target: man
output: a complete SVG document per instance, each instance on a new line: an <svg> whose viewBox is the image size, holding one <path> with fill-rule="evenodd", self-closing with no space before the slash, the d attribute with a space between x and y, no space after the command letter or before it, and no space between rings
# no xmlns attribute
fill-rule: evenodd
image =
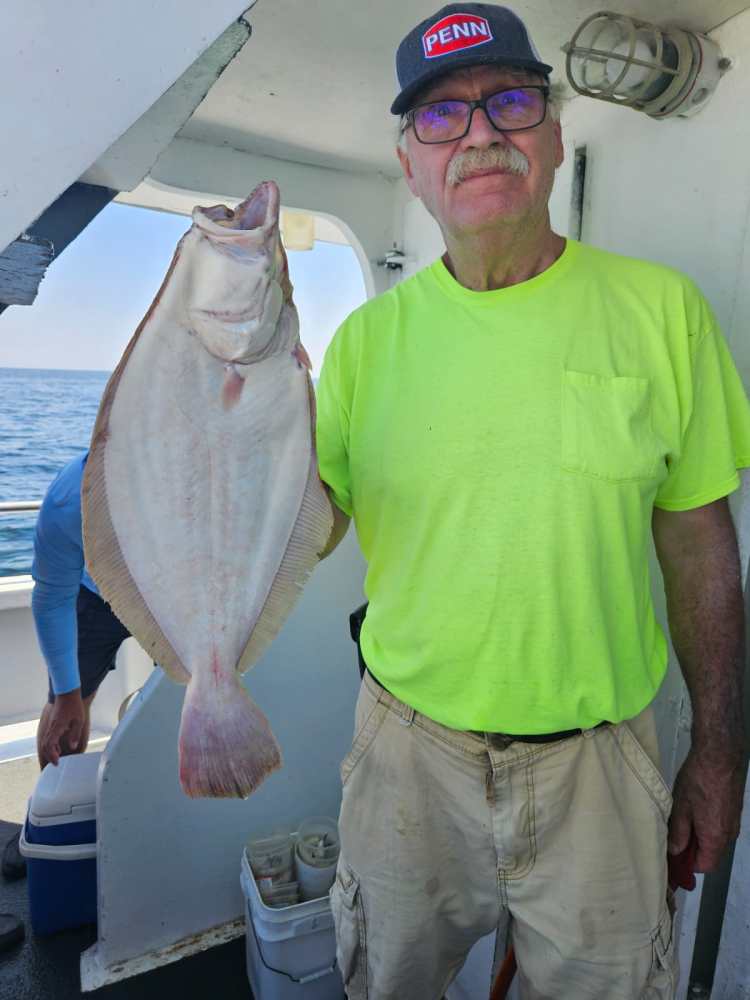
<svg viewBox="0 0 750 1000"><path fill-rule="evenodd" d="M688 279L670 269L605 253L562 238L551 230L547 205L556 169L563 159L560 125L548 107L548 65L541 61L522 22L506 7L453 3L411 30L397 51L400 92L391 109L403 123L398 153L407 184L440 225L447 249L442 259L354 312L328 349L319 386L317 439L320 471L337 509L331 550L353 516L368 565L362 651L368 668L357 705L354 744L342 765L341 860L332 896L339 962L350 1000L438 1000L477 939L498 927L513 940L524 1000L630 1000L674 996L675 976L666 858L696 843L696 870L711 871L738 830L743 786L741 697L743 618L737 545L726 498L738 486L737 468L750 464L750 413L741 384L707 303ZM659 772L652 703L667 668L667 645L651 606L647 552L651 529L665 578L671 634L693 702L692 747L671 795Z"/></svg>
<svg viewBox="0 0 750 1000"><path fill-rule="evenodd" d="M43 708L37 732L37 748L40 768L49 763L57 764L61 756L84 752L88 743L90 723L90 706L103 679L114 666L117 651L129 633L102 599L84 564L81 515L81 483L88 454L86 451L65 465L47 491L36 525L34 544L32 611L40 645L49 673L48 703ZM20 878L25 874L25 863L19 852L17 835L5 845L1 870L7 879Z"/></svg>

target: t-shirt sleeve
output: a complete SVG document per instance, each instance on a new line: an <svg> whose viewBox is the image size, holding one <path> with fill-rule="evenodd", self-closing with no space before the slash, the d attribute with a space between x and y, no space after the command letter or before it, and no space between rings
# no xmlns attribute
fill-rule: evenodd
<svg viewBox="0 0 750 1000"><path fill-rule="evenodd" d="M317 389L316 445L320 478L329 488L331 497L338 507L349 516L353 514L349 457L349 414L342 402L342 376L338 342L335 337L326 353Z"/></svg>
<svg viewBox="0 0 750 1000"><path fill-rule="evenodd" d="M692 402L683 435L680 454L668 462L670 472L656 495L655 506L667 510L687 510L710 503L733 492L739 485L738 469L750 466L750 407L743 385L722 334L714 326L697 339L691 366Z"/></svg>

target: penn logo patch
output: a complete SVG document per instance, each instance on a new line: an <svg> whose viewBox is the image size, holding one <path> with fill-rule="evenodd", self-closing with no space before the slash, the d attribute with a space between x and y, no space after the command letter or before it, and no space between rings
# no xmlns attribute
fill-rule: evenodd
<svg viewBox="0 0 750 1000"><path fill-rule="evenodd" d="M493 37L488 20L478 15L457 13L444 17L427 30L422 37L425 58L432 59L489 42Z"/></svg>

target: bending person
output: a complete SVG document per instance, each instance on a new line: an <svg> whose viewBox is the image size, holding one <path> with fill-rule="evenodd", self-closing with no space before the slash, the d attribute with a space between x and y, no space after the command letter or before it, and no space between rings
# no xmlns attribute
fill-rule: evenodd
<svg viewBox="0 0 750 1000"><path fill-rule="evenodd" d="M85 752L89 740L91 704L104 677L114 668L116 653L129 633L99 594L96 585L86 569L83 548L81 514L81 482L88 455L87 451L65 465L50 486L44 499L36 525L34 543L32 611L39 644L46 663L49 677L48 700L41 713L37 734L37 749L40 767L44 768L47 763L57 764L61 756ZM25 862L18 850L19 833L5 845L1 870L7 879L20 878L25 874Z"/></svg>

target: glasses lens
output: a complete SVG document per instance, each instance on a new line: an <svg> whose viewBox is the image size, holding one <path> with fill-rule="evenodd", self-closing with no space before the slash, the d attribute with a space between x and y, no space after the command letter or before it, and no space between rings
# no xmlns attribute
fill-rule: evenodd
<svg viewBox="0 0 750 1000"><path fill-rule="evenodd" d="M416 108L413 115L413 121L416 137L423 142L430 143L447 141L460 135L465 131L469 110L468 104L462 101L439 101Z"/></svg>
<svg viewBox="0 0 750 1000"><path fill-rule="evenodd" d="M493 124L499 129L510 131L517 129L529 128L541 123L545 115L546 106L544 90L523 87L515 89L502 91L490 96L485 103L488 115Z"/></svg>

